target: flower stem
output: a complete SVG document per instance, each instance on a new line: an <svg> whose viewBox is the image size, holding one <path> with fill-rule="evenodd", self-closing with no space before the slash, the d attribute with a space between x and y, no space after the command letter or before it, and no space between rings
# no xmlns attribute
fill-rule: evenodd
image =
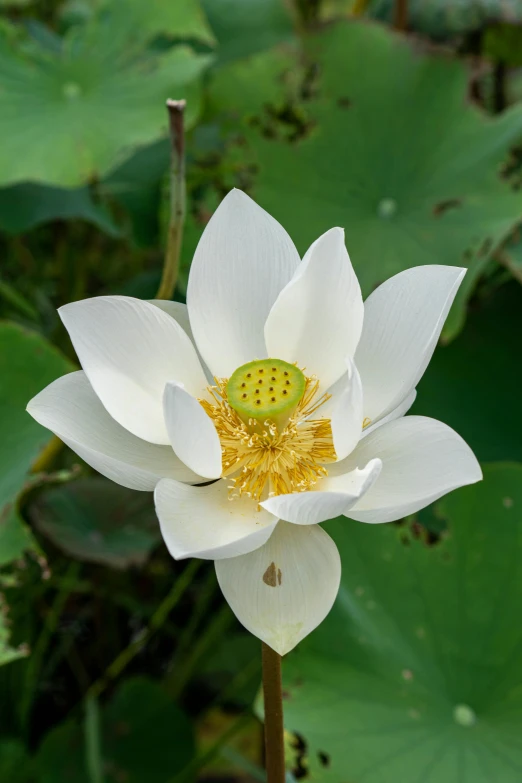
<svg viewBox="0 0 522 783"><path fill-rule="evenodd" d="M393 25L394 29L400 32L405 32L407 28L408 18L408 0L395 0L394 5L394 14Z"/></svg>
<svg viewBox="0 0 522 783"><path fill-rule="evenodd" d="M103 783L103 765L101 749L100 726L100 719L98 703L96 699L89 697L85 703L85 722L84 726L85 736L85 743L86 763L89 780L90 783Z"/></svg>
<svg viewBox="0 0 522 783"><path fill-rule="evenodd" d="M169 122L171 145L171 180L170 191L171 207L166 251L161 281L157 294L158 299L170 300L173 296L178 274L185 216L185 166L184 111L186 102L182 100L176 101L168 99L166 104L169 116Z"/></svg>
<svg viewBox="0 0 522 783"><path fill-rule="evenodd" d="M354 17L360 17L364 15L367 9L369 4L369 0L355 0L351 8L351 15Z"/></svg>
<svg viewBox="0 0 522 783"><path fill-rule="evenodd" d="M30 726L31 711L37 688L39 678L46 653L59 625L60 619L72 590L72 586L78 577L80 570L80 563L72 562L67 569L65 577L57 592L53 603L46 616L43 627L30 656L28 662L23 690L20 702L20 716L23 729L28 733Z"/></svg>
<svg viewBox="0 0 522 783"><path fill-rule="evenodd" d="M263 642L262 649L263 681L265 728L265 740L267 783L284 783L285 779L284 735L281 666L281 656Z"/></svg>

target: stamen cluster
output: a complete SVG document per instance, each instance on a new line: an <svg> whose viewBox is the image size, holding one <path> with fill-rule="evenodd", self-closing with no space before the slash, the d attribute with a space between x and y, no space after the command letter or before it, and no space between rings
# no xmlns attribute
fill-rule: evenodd
<svg viewBox="0 0 522 783"><path fill-rule="evenodd" d="M259 502L269 496L309 490L328 473L325 465L336 460L330 420L326 418L310 418L330 397L326 394L318 397L319 383L314 377L306 379L305 391L294 413L280 431L272 420L261 421L252 419L244 422L227 401L227 379L215 379L216 384L208 389L214 401L200 400L201 404L213 421L219 436L222 448L223 476L231 479L231 498L245 495Z"/></svg>

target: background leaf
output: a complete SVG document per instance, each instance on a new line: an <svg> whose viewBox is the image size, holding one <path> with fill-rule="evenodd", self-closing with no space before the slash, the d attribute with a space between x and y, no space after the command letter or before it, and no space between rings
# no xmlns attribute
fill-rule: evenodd
<svg viewBox="0 0 522 783"><path fill-rule="evenodd" d="M96 203L88 188L68 189L57 188L31 183L25 183L0 189L0 230L10 234L16 234L28 231L36 226L52 220L80 218L91 223L111 236L117 236L121 233L109 213L101 205Z"/></svg>
<svg viewBox="0 0 522 783"><path fill-rule="evenodd" d="M17 740L11 739L0 740L0 771L1 779L14 783L30 783L34 780L31 761L23 744Z"/></svg>
<svg viewBox="0 0 522 783"><path fill-rule="evenodd" d="M445 57L421 55L405 41L382 28L364 23L348 23L335 25L307 41L307 49L320 74L312 89L312 98L303 104L308 123L295 144L279 129L269 126L269 133L245 127L243 142L234 159L239 169L246 157L249 168L245 173L255 199L287 228L302 254L317 236L335 224L346 227L346 241L365 295L384 280L406 268L426 263L443 263L469 267L464 291L468 294L492 252L510 232L522 207L522 196L500 178L501 165L522 133L522 113L518 107L493 120L466 103L467 77L464 66ZM462 313L456 315L445 335L453 337L463 323ZM297 181L306 181L306 187L295 188ZM440 119L444 117L444 132L441 136Z"/></svg>
<svg viewBox="0 0 522 783"><path fill-rule="evenodd" d="M287 5L281 0L249 0L248 4L241 0L202 0L203 7L219 45L218 58L220 63L245 57L274 46L293 37L293 28L292 19Z"/></svg>
<svg viewBox="0 0 522 783"><path fill-rule="evenodd" d="M42 493L29 508L29 515L35 526L67 554L77 559L123 568L143 563L160 538L158 525L151 494L129 490L102 478L85 478L68 485L54 487Z"/></svg>
<svg viewBox="0 0 522 783"><path fill-rule="evenodd" d="M169 700L158 684L145 678L135 678L125 682L102 712L102 749L105 779L109 783L119 783L124 780L128 783L164 783L186 766L194 753L194 742L190 724L181 710ZM73 720L62 725L47 736L38 752L37 763L40 775L38 783L89 783L83 760L84 749L82 727Z"/></svg>
<svg viewBox="0 0 522 783"><path fill-rule="evenodd" d="M189 127L195 120L199 110L198 78L210 60L181 45L160 53L147 49L144 31L135 28L121 3L116 3L112 21L101 14L84 27L71 29L56 52L37 41L28 41L26 47L14 47L5 34L0 37L0 184L30 180L71 187L77 186L101 177L130 154L136 146L154 141L165 134L167 126L165 100L172 96L189 99L186 121Z"/></svg>
<svg viewBox="0 0 522 783"><path fill-rule="evenodd" d="M58 350L37 333L28 331L13 323L0 322L0 423L2 434L0 441L0 462L2 469L0 476L0 544L4 544L7 551L0 549L0 564L5 563L8 551L9 559L20 555L27 538L16 513L16 499L28 479L28 473L35 460L52 437L51 433L40 426L27 414L25 408L30 399L46 385L60 376L72 370L73 366Z"/></svg>
<svg viewBox="0 0 522 783"><path fill-rule="evenodd" d="M514 23L522 21L522 8L517 0L412 0L409 6L409 25L415 30L437 39L441 39L472 32L478 30L486 24L495 21L508 21ZM392 2L388 0L373 0L370 6L370 13L380 19L391 20Z"/></svg>
<svg viewBox="0 0 522 783"><path fill-rule="evenodd" d="M522 714L522 665L519 653L522 640L518 618L522 592L522 573L518 567L522 545L522 465L499 464L486 469L483 482L451 494L439 505L440 513L449 521L450 537L431 547L394 526L366 525L341 518L326 527L340 548L343 565L342 585L333 612L285 663L286 725L304 738L311 779L338 781L363 780L372 783L387 781L446 783L450 781L485 783L494 777L504 783L518 782L522 765L522 752L517 738Z"/></svg>
<svg viewBox="0 0 522 783"><path fill-rule="evenodd" d="M146 3L136 0L127 0L124 7L126 15L131 15L134 26L141 29L142 33L153 35L163 34L167 36L180 39L193 38L213 45L214 39L202 9L199 0L176 0L176 2L164 2L164 0L150 0ZM105 6L110 9L113 3L106 1Z"/></svg>
<svg viewBox="0 0 522 783"><path fill-rule="evenodd" d="M439 347L419 385L417 399L411 412L439 419L453 427L469 444L481 461L508 459L522 461L522 411L519 402L519 392L522 382L522 365L514 359L518 354L518 335L522 329L522 310L520 306L520 294L517 284L513 282L495 293L491 292L475 303L461 337L449 345Z"/></svg>

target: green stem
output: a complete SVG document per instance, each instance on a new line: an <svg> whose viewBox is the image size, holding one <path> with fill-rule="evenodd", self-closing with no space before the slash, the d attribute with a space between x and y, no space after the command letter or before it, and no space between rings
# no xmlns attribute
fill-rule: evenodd
<svg viewBox="0 0 522 783"><path fill-rule="evenodd" d="M260 783L266 783L266 776L263 769L232 747L228 746L222 749L221 754L222 758L230 762L247 774L254 780Z"/></svg>
<svg viewBox="0 0 522 783"><path fill-rule="evenodd" d="M32 705L44 657L52 637L56 631L62 613L68 598L78 577L80 564L72 563L69 567L57 593L54 602L49 611L42 630L29 659L20 709L21 720L23 727L27 729Z"/></svg>
<svg viewBox="0 0 522 783"><path fill-rule="evenodd" d="M85 703L85 721L84 725L86 762L87 770L90 783L103 783L103 768L101 748L100 725L99 707L96 699L88 696Z"/></svg>
<svg viewBox="0 0 522 783"><path fill-rule="evenodd" d="M31 472L34 474L47 471L63 448L64 444L58 437L54 436L51 439L41 452L31 467Z"/></svg>
<svg viewBox="0 0 522 783"><path fill-rule="evenodd" d="M166 689L171 698L175 699L179 698L185 686L191 678L204 654L213 646L227 629L233 620L233 615L227 603L225 601L221 608L193 646L189 656L185 660L183 664L173 674L166 683Z"/></svg>
<svg viewBox="0 0 522 783"><path fill-rule="evenodd" d="M212 746L197 756L179 773L175 777L173 783L187 783L192 780L196 779L196 773L211 762L220 752L224 746L252 720L251 714L241 715L212 745Z"/></svg>
<svg viewBox="0 0 522 783"><path fill-rule="evenodd" d="M167 245L161 281L157 294L157 299L170 300L174 293L179 267L185 216L185 206L186 196L185 185L184 118L185 100L178 101L168 100L167 105L169 116L169 121L171 145L171 184L170 188L171 210L168 230Z"/></svg>
<svg viewBox="0 0 522 783"><path fill-rule="evenodd" d="M89 688L87 698L98 698L112 680L117 678L127 666L149 641L152 636L165 622L169 614L179 601L191 583L202 561L193 559L177 580L170 591L151 618L148 628L126 648L121 652L107 669L104 675Z"/></svg>
<svg viewBox="0 0 522 783"><path fill-rule="evenodd" d="M364 15L369 5L370 0L355 0L352 6L351 15L355 17L359 17Z"/></svg>
<svg viewBox="0 0 522 783"><path fill-rule="evenodd" d="M209 710L214 707L227 701L236 694L237 691L248 684L255 679L257 684L261 675L259 671L260 665L258 658L254 658L230 680L222 690L217 694L208 707Z"/></svg>
<svg viewBox="0 0 522 783"><path fill-rule="evenodd" d="M262 644L263 680L264 704L265 739L267 783L284 783L285 779L284 736L281 663L281 656L265 643Z"/></svg>
<svg viewBox="0 0 522 783"><path fill-rule="evenodd" d="M169 666L170 671L179 672L183 665L182 662L194 645L194 639L196 635L201 621L206 613L213 598L216 588L216 580L215 573L213 568L209 568L206 578L201 587L196 605L188 621L179 635L175 654Z"/></svg>

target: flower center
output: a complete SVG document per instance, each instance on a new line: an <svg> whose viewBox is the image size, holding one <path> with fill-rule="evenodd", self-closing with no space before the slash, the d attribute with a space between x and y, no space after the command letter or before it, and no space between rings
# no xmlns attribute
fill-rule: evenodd
<svg viewBox="0 0 522 783"><path fill-rule="evenodd" d="M310 490L327 472L325 465L336 460L330 420L313 416L329 398L328 394L319 395L319 383L315 377L307 377L296 366L280 360L267 359L248 363L238 368L229 379L215 379L216 384L208 388L213 401L199 400L213 421L219 436L222 448L223 477L230 477L231 484L230 491L231 498L246 495L259 502L268 496Z"/></svg>
<svg viewBox="0 0 522 783"><path fill-rule="evenodd" d="M238 414L248 425L250 418L262 423L268 417L281 429L295 411L305 392L306 380L301 370L294 365L275 359L266 359L251 362L241 366L231 376L226 387L228 403Z"/></svg>

